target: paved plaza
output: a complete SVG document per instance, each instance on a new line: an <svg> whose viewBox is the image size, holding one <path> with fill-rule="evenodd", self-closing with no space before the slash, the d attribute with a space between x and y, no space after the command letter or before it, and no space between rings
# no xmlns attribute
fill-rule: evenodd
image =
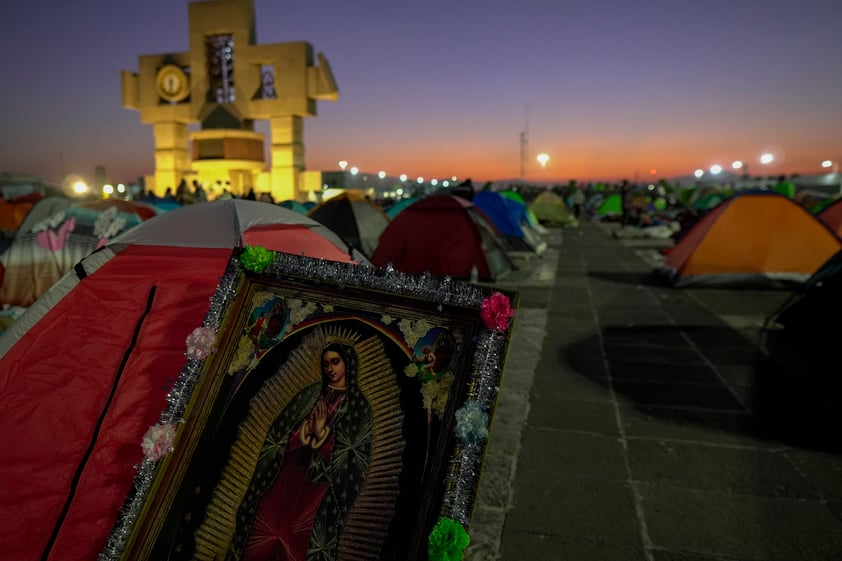
<svg viewBox="0 0 842 561"><path fill-rule="evenodd" d="M670 288L650 278L656 249L613 238L608 227L586 221L580 228L550 231L548 252L538 260L520 263L519 270L496 284L520 292L520 303L471 525L472 544L465 557L472 561L570 560L579 561L813 561L842 559L842 434L826 429L816 412L835 405L810 379L815 368L791 355L787 367L772 367L761 338L769 335L763 323L788 299L790 292Z"/></svg>

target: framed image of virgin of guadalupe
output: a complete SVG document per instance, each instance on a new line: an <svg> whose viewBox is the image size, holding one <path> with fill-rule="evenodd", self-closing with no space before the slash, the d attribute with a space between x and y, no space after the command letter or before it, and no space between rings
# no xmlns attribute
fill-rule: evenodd
<svg viewBox="0 0 842 561"><path fill-rule="evenodd" d="M459 556L470 540L470 520L518 295L439 277L406 275L396 271L312 259L248 247L235 250L203 322L186 340L187 363L169 394L168 407L143 439L145 458L101 559L308 560L407 560L448 559Z"/></svg>

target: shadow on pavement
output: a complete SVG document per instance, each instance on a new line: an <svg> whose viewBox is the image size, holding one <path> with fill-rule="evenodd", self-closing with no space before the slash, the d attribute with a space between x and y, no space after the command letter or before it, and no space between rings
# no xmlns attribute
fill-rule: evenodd
<svg viewBox="0 0 842 561"><path fill-rule="evenodd" d="M709 431L728 432L825 451L842 451L842 408L839 403L842 392L842 373L831 349L811 348L783 331L766 331L762 338L762 350L741 334L729 327L656 325L611 327L576 342L561 352L560 358L586 379L609 388L609 380L602 358L606 358L610 373L610 384L619 398L647 414L677 423L698 425Z"/></svg>

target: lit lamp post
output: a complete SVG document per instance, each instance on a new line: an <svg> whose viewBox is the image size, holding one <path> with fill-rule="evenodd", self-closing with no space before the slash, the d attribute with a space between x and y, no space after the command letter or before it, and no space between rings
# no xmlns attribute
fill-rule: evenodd
<svg viewBox="0 0 842 561"><path fill-rule="evenodd" d="M736 160L731 163L731 168L736 173L740 173L744 178L748 176L748 166L739 160Z"/></svg>
<svg viewBox="0 0 842 561"><path fill-rule="evenodd" d="M764 166L767 166L773 163L775 159L774 155L770 153L765 153L760 156L759 162ZM764 174L764 183L763 188L767 188L768 176L768 169Z"/></svg>
<svg viewBox="0 0 842 561"><path fill-rule="evenodd" d="M821 162L821 167L826 169L830 169L829 174L833 174L835 177L830 180L833 181L833 179L839 179L838 174L839 173L838 168L838 162L830 160L825 160ZM842 182L840 182L840 193L842 193Z"/></svg>
<svg viewBox="0 0 842 561"><path fill-rule="evenodd" d="M542 170L542 179L546 179L546 166L550 158L548 154L544 153L541 153L536 156L536 159L541 166Z"/></svg>

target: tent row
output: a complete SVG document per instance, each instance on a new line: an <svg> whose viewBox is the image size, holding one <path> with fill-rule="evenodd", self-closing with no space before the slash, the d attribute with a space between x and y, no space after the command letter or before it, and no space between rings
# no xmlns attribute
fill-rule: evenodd
<svg viewBox="0 0 842 561"><path fill-rule="evenodd" d="M524 203L493 193L478 193L475 203L469 201L467 206L430 203L425 200L412 199L390 217L380 206L359 195L346 193L309 208L301 203L287 202L278 206L322 224L343 242L346 251L355 250L368 258L374 255L383 236L383 249L377 254L395 266L399 263L411 270L468 279L473 266L480 272L479 281L493 281L512 269L511 258L540 255L547 247L540 234L543 228ZM179 205L168 210L142 202L113 199L94 201L81 201L65 197L49 197L31 204L25 217L20 220L12 241L0 257L0 303L8 307L27 307L82 259L124 232L128 232L150 218L171 212L184 217L184 209ZM467 267L426 255L420 247L431 243L434 230L461 258L459 264L474 260L478 262ZM398 238L415 237L416 242L410 250L398 255L389 254L386 248L394 248ZM441 195L452 200L453 195Z"/></svg>

